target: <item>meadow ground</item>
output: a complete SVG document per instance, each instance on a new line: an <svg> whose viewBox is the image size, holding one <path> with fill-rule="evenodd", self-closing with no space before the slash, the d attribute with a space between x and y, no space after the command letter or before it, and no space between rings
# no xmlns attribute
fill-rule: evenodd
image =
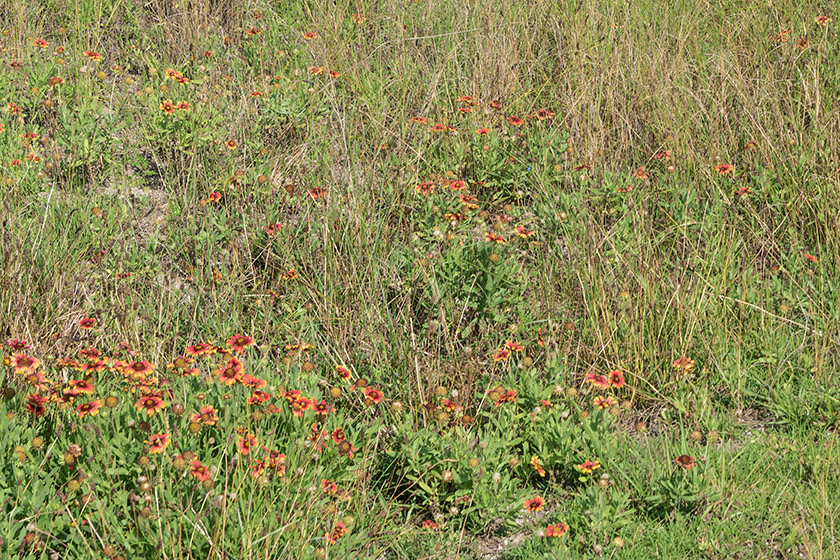
<svg viewBox="0 0 840 560"><path fill-rule="evenodd" d="M0 335L2 339L0 439L0 558L326 559L737 558L836 558L840 553L840 462L835 433L840 417L840 41L833 3L806 0L464 1L5 0L0 6Z"/></svg>

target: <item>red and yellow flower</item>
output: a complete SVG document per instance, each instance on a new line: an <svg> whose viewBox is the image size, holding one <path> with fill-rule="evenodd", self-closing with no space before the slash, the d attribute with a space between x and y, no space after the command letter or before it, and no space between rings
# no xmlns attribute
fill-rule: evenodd
<svg viewBox="0 0 840 560"><path fill-rule="evenodd" d="M259 444L258 440L255 435L250 433L246 433L246 434L239 436L238 440L237 445L238 450L241 455L248 455L252 449L257 448Z"/></svg>
<svg viewBox="0 0 840 560"><path fill-rule="evenodd" d="M588 460L576 466L580 472L584 474L588 474L602 467L598 460Z"/></svg>
<svg viewBox="0 0 840 560"><path fill-rule="evenodd" d="M336 370L339 376L340 377L345 380L349 380L351 376L351 372L346 366L342 365L337 365Z"/></svg>
<svg viewBox="0 0 840 560"><path fill-rule="evenodd" d="M539 496L534 497L524 501L523 508L524 509L529 512L535 512L543 510L545 503L543 498Z"/></svg>
<svg viewBox="0 0 840 560"><path fill-rule="evenodd" d="M83 418L87 415L94 416L98 414L101 407L101 400L95 400L90 402L84 403L76 407L76 410L80 418Z"/></svg>
<svg viewBox="0 0 840 560"><path fill-rule="evenodd" d="M680 455L675 461L676 465L686 470L688 470L695 467L696 463L694 457L687 455Z"/></svg>
<svg viewBox="0 0 840 560"><path fill-rule="evenodd" d="M585 376L585 380L600 389L608 389L610 386L610 378L604 375L598 374L594 372L588 372Z"/></svg>
<svg viewBox="0 0 840 560"><path fill-rule="evenodd" d="M190 472L194 477L200 481L206 480L210 478L210 473L209 469L198 460L193 460L190 465Z"/></svg>
<svg viewBox="0 0 840 560"><path fill-rule="evenodd" d="M380 390L370 387L366 387L363 392L366 398L367 404L378 404L383 400L384 394Z"/></svg>
<svg viewBox="0 0 840 560"><path fill-rule="evenodd" d="M226 342L227 346L231 348L235 351L240 354L244 353L246 347L254 345L255 341L252 337L244 335L239 334L235 334L228 338Z"/></svg>
<svg viewBox="0 0 840 560"><path fill-rule="evenodd" d="M237 383L241 381L244 370L243 365L237 358L233 357L228 360L226 364L221 365L216 371L218 380L225 385L229 386Z"/></svg>
<svg viewBox="0 0 840 560"><path fill-rule="evenodd" d="M545 536L551 538L551 537L560 538L565 535L569 528L568 524L562 522L557 524L548 525L545 530Z"/></svg>
<svg viewBox="0 0 840 560"><path fill-rule="evenodd" d="M530 461L530 464L533 468L539 475L541 477L545 477L546 472L543 466L541 465L539 455L533 455Z"/></svg>
<svg viewBox="0 0 840 560"><path fill-rule="evenodd" d="M213 426L218 420L218 411L211 405L205 405L200 408L199 413L193 413L190 417L191 422Z"/></svg>
<svg viewBox="0 0 840 560"><path fill-rule="evenodd" d="M143 442L151 447L149 449L149 454L154 454L161 453L169 446L171 438L171 434L165 433L157 433L151 435L149 439Z"/></svg>
<svg viewBox="0 0 840 560"><path fill-rule="evenodd" d="M145 411L148 416L152 416L163 409L166 405L166 402L162 399L160 395L154 393L150 393L140 397L134 405L136 409Z"/></svg>
<svg viewBox="0 0 840 560"><path fill-rule="evenodd" d="M603 410L611 407L617 404L617 402L614 398L610 397L604 397L599 395L594 398L593 403L596 407Z"/></svg>
<svg viewBox="0 0 840 560"><path fill-rule="evenodd" d="M673 363L673 367L678 370L682 370L684 372L688 372L692 370L695 364L694 360L691 359L683 355L679 358Z"/></svg>
<svg viewBox="0 0 840 560"><path fill-rule="evenodd" d="M9 359L10 364L13 369L14 373L21 375L26 375L34 373L42 363L39 359L21 353L17 353L12 355Z"/></svg>

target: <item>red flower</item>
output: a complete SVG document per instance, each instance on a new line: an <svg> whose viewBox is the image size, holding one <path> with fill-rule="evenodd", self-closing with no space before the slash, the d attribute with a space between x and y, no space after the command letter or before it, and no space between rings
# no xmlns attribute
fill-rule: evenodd
<svg viewBox="0 0 840 560"><path fill-rule="evenodd" d="M831 20L830 16L824 15L820 15L815 18L815 22L819 25L826 26Z"/></svg>
<svg viewBox="0 0 840 560"><path fill-rule="evenodd" d="M650 176L648 172L646 171L644 167L638 167L634 173L634 177L639 180L641 180L648 179Z"/></svg>
<svg viewBox="0 0 840 560"><path fill-rule="evenodd" d="M206 343L200 343L190 346L185 349L186 354L194 357L198 357L215 353L216 349L214 345Z"/></svg>
<svg viewBox="0 0 840 560"><path fill-rule="evenodd" d="M616 400L611 397L604 397L599 395L594 398L593 404L600 409L607 409L617 404Z"/></svg>
<svg viewBox="0 0 840 560"><path fill-rule="evenodd" d="M241 380L241 384L252 389L259 389L264 388L267 382L263 379L255 377L249 374L244 374Z"/></svg>
<svg viewBox="0 0 840 560"><path fill-rule="evenodd" d="M49 400L34 393L27 396L25 409L36 417L42 415L46 412L45 405Z"/></svg>
<svg viewBox="0 0 840 560"><path fill-rule="evenodd" d="M692 469L695 465L695 460L692 456L686 455L681 455L674 461L678 466L686 470Z"/></svg>
<svg viewBox="0 0 840 560"><path fill-rule="evenodd" d="M528 500L525 500L523 507L526 511L533 512L541 511L544 507L544 502L543 498L539 496L536 496Z"/></svg>
<svg viewBox="0 0 840 560"><path fill-rule="evenodd" d="M609 381L611 386L618 388L624 387L625 381L624 376L622 372L618 370L614 370L609 372Z"/></svg>
<svg viewBox="0 0 840 560"><path fill-rule="evenodd" d="M48 42L45 40L40 38L38 39L33 40L33 45L40 48L45 48L48 46Z"/></svg>
<svg viewBox="0 0 840 560"><path fill-rule="evenodd" d="M330 433L331 437L335 444L339 444L342 441L346 441L346 436L341 428L337 428Z"/></svg>
<svg viewBox="0 0 840 560"><path fill-rule="evenodd" d="M257 438L252 434L248 433L239 437L237 445L240 455L248 455L252 449L258 447L259 445Z"/></svg>
<svg viewBox="0 0 840 560"><path fill-rule="evenodd" d="M318 38L318 34L315 32L308 32L303 35L304 39L308 41L311 40Z"/></svg>
<svg viewBox="0 0 840 560"><path fill-rule="evenodd" d="M410 118L411 122L419 124L427 124L428 120L426 117L422 117L414 116Z"/></svg>
<svg viewBox="0 0 840 560"><path fill-rule="evenodd" d="M546 537L554 537L559 538L564 536L570 527L566 523L562 523L562 522L555 525L548 525L545 530Z"/></svg>
<svg viewBox="0 0 840 560"><path fill-rule="evenodd" d="M585 376L585 380L589 382L593 385L601 389L608 389L610 386L610 379L606 376L592 372L588 372Z"/></svg>
<svg viewBox="0 0 840 560"><path fill-rule="evenodd" d="M487 128L482 127L475 130L476 135L485 136L491 131Z"/></svg>
<svg viewBox="0 0 840 560"><path fill-rule="evenodd" d="M336 483L332 480L322 479L320 485L323 492L327 494L333 495L337 493L338 488Z"/></svg>
<svg viewBox="0 0 840 560"><path fill-rule="evenodd" d="M91 347L91 348L84 349L79 352L79 354L89 359L100 358L102 355L101 351L95 348Z"/></svg>
<svg viewBox="0 0 840 560"><path fill-rule="evenodd" d="M554 119L554 113L550 110L544 109L540 109L528 115L529 117L542 121L548 119Z"/></svg>
<svg viewBox="0 0 840 560"><path fill-rule="evenodd" d="M152 434L149 439L143 442L150 446L149 454L154 454L161 453L169 446L171 435L166 433L158 433L156 434Z"/></svg>
<svg viewBox="0 0 840 560"><path fill-rule="evenodd" d="M432 520L426 520L421 523L421 528L435 530L439 529L439 525L435 522Z"/></svg>
<svg viewBox="0 0 840 560"><path fill-rule="evenodd" d="M509 402L513 402L517 400L517 392L513 389L509 390L505 390L501 387L497 387L496 389L490 391L490 395L494 400L496 406L499 406L504 403Z"/></svg>
<svg viewBox="0 0 840 560"><path fill-rule="evenodd" d="M718 164L713 168L721 175L726 175L732 172L733 168L733 166L728 164Z"/></svg>
<svg viewBox="0 0 840 560"><path fill-rule="evenodd" d="M366 387L364 390L364 394L369 404L379 404L383 398L383 394L380 390L370 387Z"/></svg>
<svg viewBox="0 0 840 560"><path fill-rule="evenodd" d="M488 242L493 242L497 244L506 244L507 240L502 236L494 232L485 232L485 240Z"/></svg>
<svg viewBox="0 0 840 560"><path fill-rule="evenodd" d="M235 334L228 338L226 342L228 347L230 347L238 353L240 354L244 353L245 347L250 346L255 344L254 339L248 336L237 334Z"/></svg>
<svg viewBox="0 0 840 560"><path fill-rule="evenodd" d="M176 105L170 100L165 100L160 103L160 108L165 114L170 115L174 114L177 109Z"/></svg>
<svg viewBox="0 0 840 560"><path fill-rule="evenodd" d="M183 356L178 356L170 363L168 363L166 367L173 370L178 373L185 376L198 375L198 369L189 367L194 361L194 359Z"/></svg>
<svg viewBox="0 0 840 560"><path fill-rule="evenodd" d="M535 455L530 459L530 464L534 469L541 477L545 477L546 472L543 466L541 465L539 456Z"/></svg>
<svg viewBox="0 0 840 560"><path fill-rule="evenodd" d="M76 407L76 410L80 418L84 418L87 414L94 416L98 414L101 407L101 403L100 400L95 400L90 402L82 404Z"/></svg>
<svg viewBox="0 0 840 560"><path fill-rule="evenodd" d="M230 358L226 364L220 366L216 371L218 380L225 385L229 386L235 384L241 380L244 370L243 364L236 358Z"/></svg>
<svg viewBox="0 0 840 560"><path fill-rule="evenodd" d="M261 391L257 390L252 393L251 397L248 398L247 403L251 405L259 405L269 401L271 398L271 394Z"/></svg>
<svg viewBox="0 0 840 560"><path fill-rule="evenodd" d="M151 394L140 397L134 406L139 410L144 410L150 417L164 408L166 404L160 396Z"/></svg>
<svg viewBox="0 0 840 560"><path fill-rule="evenodd" d="M219 192L214 191L209 193L208 198L203 201L203 205L211 202L216 203L220 202L222 198L222 194Z"/></svg>
<svg viewBox="0 0 840 560"><path fill-rule="evenodd" d="M525 121L519 117L513 116L513 117L506 118L510 125L515 126L521 126Z"/></svg>
<svg viewBox="0 0 840 560"><path fill-rule="evenodd" d="M282 223L270 223L263 228L267 236L271 236L275 233L281 231L284 226Z"/></svg>
<svg viewBox="0 0 840 560"><path fill-rule="evenodd" d="M493 357L494 362L506 361L509 357L511 353L508 349L502 348L495 353Z"/></svg>
<svg viewBox="0 0 840 560"><path fill-rule="evenodd" d="M11 365L15 373L21 375L26 375L34 373L41 364L39 359L22 354L13 354L10 359Z"/></svg>
<svg viewBox="0 0 840 560"><path fill-rule="evenodd" d="M79 327L86 330L90 330L96 326L97 322L95 318L84 318L79 321Z"/></svg>
<svg viewBox="0 0 840 560"><path fill-rule="evenodd" d="M337 450L339 454L348 458L352 458L357 449L352 443L345 439L337 443Z"/></svg>
<svg viewBox="0 0 840 560"><path fill-rule="evenodd" d="M342 522L338 522L334 527L332 533L326 533L325 537L330 543L334 543L349 531Z"/></svg>
<svg viewBox="0 0 840 560"><path fill-rule="evenodd" d="M84 380L70 380L69 383L72 388L73 394L94 394L94 386L86 381Z"/></svg>
<svg viewBox="0 0 840 560"><path fill-rule="evenodd" d="M100 53L93 51L84 51L83 54L86 57L95 62L97 62L101 60L102 56Z"/></svg>
<svg viewBox="0 0 840 560"><path fill-rule="evenodd" d="M190 416L190 421L193 422L212 426L215 425L218 419L218 411L211 405L203 405L198 413L195 413Z"/></svg>
<svg viewBox="0 0 840 560"><path fill-rule="evenodd" d="M518 342L514 342L510 340L506 340L505 343L504 348L513 352L519 352L524 350L524 346Z"/></svg>
<svg viewBox="0 0 840 560"><path fill-rule="evenodd" d="M524 226L520 225L514 229L514 233L520 237L526 239L535 235L536 232L532 230L527 230Z"/></svg>
<svg viewBox="0 0 840 560"><path fill-rule="evenodd" d="M336 370L338 374L341 378L345 380L349 380L351 376L351 372L348 368L343 365L337 365Z"/></svg>
<svg viewBox="0 0 840 560"><path fill-rule="evenodd" d="M325 415L329 414L333 411L332 407L327 403L325 399L318 402L313 399L311 405L313 410L316 414Z"/></svg>
<svg viewBox="0 0 840 560"><path fill-rule="evenodd" d="M298 397L294 398L287 398L287 400L294 416L299 418L303 417L305 411L309 409L312 405L313 401L308 398L304 397Z"/></svg>
<svg viewBox="0 0 840 560"><path fill-rule="evenodd" d="M477 203L477 199L474 196L463 194L459 196L459 200L463 207L468 210L477 210L479 207Z"/></svg>
<svg viewBox="0 0 840 560"><path fill-rule="evenodd" d="M418 184L415 189L419 194L427 196L432 194L435 188L435 184L430 181L425 181Z"/></svg>
<svg viewBox="0 0 840 560"><path fill-rule="evenodd" d="M23 340L15 339L9 339L7 342L13 352L19 352L25 350L31 349L31 345L27 341Z"/></svg>
<svg viewBox="0 0 840 560"><path fill-rule="evenodd" d="M132 375L138 378L144 378L154 372L154 365L147 361L143 360L139 360L126 365L123 369L123 372L127 375Z"/></svg>
<svg viewBox="0 0 840 560"><path fill-rule="evenodd" d="M210 473L209 469L205 466L198 460L193 460L190 465L190 473L201 482L210 478Z"/></svg>
<svg viewBox="0 0 840 560"><path fill-rule="evenodd" d="M683 370L684 372L688 372L694 367L695 361L683 355L674 362L673 365L674 369Z"/></svg>
<svg viewBox="0 0 840 560"><path fill-rule="evenodd" d="M602 467L598 460L587 460L577 466L577 469L584 474L588 474Z"/></svg>
<svg viewBox="0 0 840 560"><path fill-rule="evenodd" d="M806 252L804 256L807 260L814 263L818 263L819 261L818 257L817 257Z"/></svg>

